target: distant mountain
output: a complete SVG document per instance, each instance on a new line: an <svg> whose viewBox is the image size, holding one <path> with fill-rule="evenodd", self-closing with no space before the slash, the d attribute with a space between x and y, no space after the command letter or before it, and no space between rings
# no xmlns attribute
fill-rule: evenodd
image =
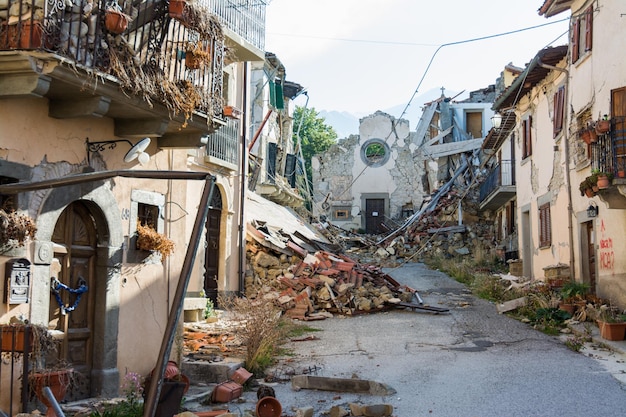
<svg viewBox="0 0 626 417"><path fill-rule="evenodd" d="M441 96L441 89L434 88L414 98L409 106L406 110L406 114L402 114L406 107L406 103L398 105L385 109L380 110L397 118L401 117L409 121L409 126L411 131L415 131L419 122L422 112L423 104L433 101ZM359 133L359 120L370 114L355 114L347 112L329 111L319 111L319 116L325 119L326 124L334 128L337 134L339 139L346 138L350 135ZM459 93L445 90L446 97L455 97ZM460 96L455 99L459 100L464 98Z"/></svg>
<svg viewBox="0 0 626 417"><path fill-rule="evenodd" d="M358 134L359 130L359 117L353 114L347 112L329 111L323 111L318 112L320 117L325 119L325 123L333 128L337 134L339 139L347 138L352 134Z"/></svg>

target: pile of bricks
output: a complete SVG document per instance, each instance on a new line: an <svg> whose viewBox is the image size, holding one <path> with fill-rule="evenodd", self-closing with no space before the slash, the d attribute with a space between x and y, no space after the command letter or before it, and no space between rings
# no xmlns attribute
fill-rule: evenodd
<svg viewBox="0 0 626 417"><path fill-rule="evenodd" d="M246 282L246 295L250 298L262 298L272 300L290 317L302 320L318 320L328 317L328 313L337 313L350 315L384 310L401 301L409 302L413 296L412 290L399 284L386 274L377 266L361 264L343 255L320 250L312 254L307 254L303 257L274 253L270 249L249 242L248 247L249 272Z"/></svg>

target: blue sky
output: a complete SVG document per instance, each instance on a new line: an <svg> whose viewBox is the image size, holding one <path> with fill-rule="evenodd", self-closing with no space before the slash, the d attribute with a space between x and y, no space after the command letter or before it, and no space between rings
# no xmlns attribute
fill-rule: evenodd
<svg viewBox="0 0 626 417"><path fill-rule="evenodd" d="M567 44L568 21L546 24L568 18L567 12L547 20L537 14L543 0L528 0L509 2L498 0L438 0L430 1L404 0L272 0L267 7L266 34L266 50L275 53L285 66L288 80L299 83L307 89L310 99L308 106L320 110L346 111L357 114L365 114L408 103L423 77L417 96L431 89L443 87L452 91L473 91L493 84L507 63L524 67L541 48ZM484 40L442 47L435 56L430 69L425 71L439 45L520 30L539 25L547 25L539 28ZM299 97L295 104L304 105L305 97ZM411 103L419 107L424 103Z"/></svg>

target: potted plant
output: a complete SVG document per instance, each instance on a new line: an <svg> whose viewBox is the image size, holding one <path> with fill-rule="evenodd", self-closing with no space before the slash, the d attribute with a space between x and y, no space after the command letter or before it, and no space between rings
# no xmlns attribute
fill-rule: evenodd
<svg viewBox="0 0 626 417"><path fill-rule="evenodd" d="M594 195L593 186L594 185L591 180L591 177L587 177L580 183L579 188L579 190L581 194L581 196L586 196L591 199Z"/></svg>
<svg viewBox="0 0 626 417"><path fill-rule="evenodd" d="M121 7L115 1L115 4L107 9L105 13L105 26L107 30L111 33L116 34L121 34L127 29L128 25L132 20L130 16L122 12Z"/></svg>
<svg viewBox="0 0 626 417"><path fill-rule="evenodd" d="M603 134L607 133L610 129L610 121L607 114L605 114L600 120L596 121L595 126L595 130L597 134Z"/></svg>
<svg viewBox="0 0 626 417"><path fill-rule="evenodd" d="M600 313L597 321L600 332L600 336L604 339L614 341L619 341L624 340L626 333L626 314L612 306L604 304L600 306Z"/></svg>
<svg viewBox="0 0 626 417"><path fill-rule="evenodd" d="M185 64L187 68L192 69L198 69L203 66L210 61L211 57L209 50L203 46L202 42L187 42L184 49L185 51Z"/></svg>
<svg viewBox="0 0 626 417"><path fill-rule="evenodd" d="M598 189L607 189L610 185L613 178L613 174L601 171L597 171L594 175L596 176L596 182Z"/></svg>
<svg viewBox="0 0 626 417"><path fill-rule="evenodd" d="M559 304L559 308L573 315L576 311L578 306L583 306L586 304L585 297L589 290L589 285L585 283L581 283L574 281L567 281L563 286L560 291L561 302Z"/></svg>

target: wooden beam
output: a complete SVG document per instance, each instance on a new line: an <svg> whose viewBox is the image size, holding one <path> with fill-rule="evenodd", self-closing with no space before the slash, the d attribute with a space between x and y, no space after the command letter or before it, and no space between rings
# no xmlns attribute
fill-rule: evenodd
<svg viewBox="0 0 626 417"><path fill-rule="evenodd" d="M457 142L446 143L438 145L433 145L429 147L423 149L424 155L434 158L438 158L451 155L455 155L461 153L472 151L476 149L480 149L482 145L483 138L478 139L473 139L465 141Z"/></svg>

